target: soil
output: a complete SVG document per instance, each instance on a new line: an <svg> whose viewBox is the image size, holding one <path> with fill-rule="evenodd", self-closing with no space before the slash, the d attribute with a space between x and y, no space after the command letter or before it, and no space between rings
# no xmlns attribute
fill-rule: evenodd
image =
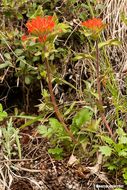
<svg viewBox="0 0 127 190"><path fill-rule="evenodd" d="M11 183L10 187L5 190L95 190L99 188L94 187L99 184L106 185L113 184L114 179L108 174L108 178L105 172L102 180L102 174L101 167L99 173L92 173L88 170L85 169L89 166L94 162L88 158L84 158L81 162L73 165L68 166L68 162L71 155L65 155L62 160L57 160L52 157L48 154L48 150L51 146L49 142L45 139L37 135L35 137L33 131L29 135L26 130L25 133L21 133L20 135L22 138L22 159L17 159L16 161L16 156L7 162L7 160L3 159L2 169L4 167L4 172L8 174L7 187ZM116 181L121 184L119 180ZM78 159L78 154L77 157ZM102 188L105 189L107 188ZM108 188L111 189L113 188Z"/></svg>

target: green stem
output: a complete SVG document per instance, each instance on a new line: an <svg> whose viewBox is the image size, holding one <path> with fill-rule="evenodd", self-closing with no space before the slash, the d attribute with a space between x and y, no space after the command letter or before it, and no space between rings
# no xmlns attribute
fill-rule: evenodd
<svg viewBox="0 0 127 190"><path fill-rule="evenodd" d="M98 99L99 107L101 107L100 112L100 113L102 120L106 127L109 132L110 135L113 136L112 131L106 119L104 112L102 108L103 108L103 104L102 100L101 91L100 76L100 71L99 56L99 51L98 44L98 40L96 40L96 65L97 79L97 87Z"/></svg>
<svg viewBox="0 0 127 190"><path fill-rule="evenodd" d="M58 119L61 123L63 126L65 130L68 134L75 144L77 144L77 141L74 137L72 133L68 128L64 121L64 119L61 113L60 112L56 102L55 96L54 96L52 84L51 79L51 73L49 63L47 58L45 62L46 67L48 82L49 94L50 92L51 99L54 109L56 115Z"/></svg>
<svg viewBox="0 0 127 190"><path fill-rule="evenodd" d="M89 7L90 14L91 14L94 19L94 12L90 2L90 0L87 0L87 4Z"/></svg>

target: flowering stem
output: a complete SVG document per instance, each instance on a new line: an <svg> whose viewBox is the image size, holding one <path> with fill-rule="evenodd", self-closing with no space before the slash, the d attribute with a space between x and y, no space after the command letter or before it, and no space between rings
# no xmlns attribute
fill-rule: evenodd
<svg viewBox="0 0 127 190"><path fill-rule="evenodd" d="M62 114L61 114L57 105L56 100L54 95L53 90L51 79L51 75L49 63L47 57L45 63L46 67L48 80L48 85L49 91L51 98L52 103L54 108L55 113L58 119L61 123L63 126L65 130L68 134L75 144L77 144L77 140L75 139L72 133L68 128L64 121Z"/></svg>
<svg viewBox="0 0 127 190"><path fill-rule="evenodd" d="M96 40L96 65L97 79L97 86L98 100L99 105L100 109L100 113L102 120L106 127L109 132L110 135L113 136L112 131L106 119L103 109L103 105L101 93L100 77L100 71L99 56L99 51L98 44L98 40Z"/></svg>

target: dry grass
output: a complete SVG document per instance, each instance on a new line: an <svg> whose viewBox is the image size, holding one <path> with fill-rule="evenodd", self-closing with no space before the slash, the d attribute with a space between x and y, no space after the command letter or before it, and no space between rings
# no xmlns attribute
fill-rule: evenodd
<svg viewBox="0 0 127 190"><path fill-rule="evenodd" d="M127 37L127 27L123 21L122 23L121 17L121 13L123 13L123 11L126 15L127 17L127 0L106 0L108 1L100 0L102 1L100 2L105 4L103 11L103 17L105 22L109 24L106 31L106 38L109 39L114 39L114 38L118 39L122 41L122 45L117 47L118 46L113 46L109 48L108 49L108 54L114 59L117 69L119 68L119 71L122 71L126 63L127 65L127 45L126 41Z"/></svg>

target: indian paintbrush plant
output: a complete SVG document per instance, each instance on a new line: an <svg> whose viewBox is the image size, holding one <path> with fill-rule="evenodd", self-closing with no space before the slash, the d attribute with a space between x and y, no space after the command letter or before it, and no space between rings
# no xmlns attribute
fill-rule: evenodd
<svg viewBox="0 0 127 190"><path fill-rule="evenodd" d="M97 89L98 97L97 101L98 105L98 109L99 109L102 121L105 125L111 136L113 135L112 132L112 131L106 119L103 107L103 105L101 91L100 74L100 68L99 55L99 51L98 42L101 32L105 27L107 25L103 24L103 23L101 19L99 18L92 18L94 19L90 19L81 23L81 25L83 28L83 32L85 35L85 36L89 37L93 40L95 41L96 57L96 68L97 84Z"/></svg>
<svg viewBox="0 0 127 190"><path fill-rule="evenodd" d="M101 31L106 27L105 23L104 25L101 19L100 19L95 18L91 19L81 23L81 25L83 28L83 32L85 36L90 38L95 41L95 46L96 56L95 54L96 62L96 66L97 86L97 94L98 92L97 104L103 124L105 124L106 128L107 128L110 135L110 137L106 135L102 135L102 134L96 136L100 137L104 144L103 146L99 146L99 151L100 151L102 155L104 155L105 164L104 166L108 168L111 171L117 171L118 169L118 165L124 179L125 184L127 184L127 166L126 162L127 150L127 137L126 133L122 127L125 125L124 122L119 120L118 124L118 128L113 134L112 130L107 122L103 106L102 95L101 88L100 73L99 50L105 46L110 45L120 45L120 42L115 39L111 39L104 42L100 42L101 37L100 35ZM82 54L79 55L82 57ZM83 56L86 57L86 56L87 55Z"/></svg>
<svg viewBox="0 0 127 190"><path fill-rule="evenodd" d="M55 136L55 140L58 141L53 143L57 145L56 149L58 150L59 145L59 141L70 139L74 144L78 144L82 138L82 136L84 129L81 127L89 125L92 120L92 116L95 112L90 108L86 107L81 110L74 116L72 120L72 124L68 126L65 121L63 115L60 111L55 98L53 91L52 80L51 65L49 57L55 52L57 52L57 49L55 49L55 43L58 37L62 36L62 35L70 30L70 26L64 23L59 23L56 15L51 16L45 15L37 16L28 20L26 24L27 30L27 34L24 34L22 37L23 46L28 50L32 50L34 49L37 54L40 55L42 62L44 65L46 70L48 87L52 104L57 118L58 119L52 118L49 119L49 128L43 125L38 127L40 133L44 136L48 138ZM100 38L102 30L107 26L103 23L101 19L97 18L94 18L86 21L81 22L82 32L88 38L89 38L95 42L95 56L89 54L89 56L81 54L79 55L83 55L83 58L91 58L95 61L96 75L97 92L98 96L96 98L97 105L101 118L102 122L106 127L111 137L113 136L112 131L108 123L105 115L105 111L103 107L102 94L101 96L100 65L100 60L99 49L106 45L118 45L115 40L107 40L109 41L99 43ZM95 126L99 124L100 120L95 121Z"/></svg>
<svg viewBox="0 0 127 190"><path fill-rule="evenodd" d="M45 65L47 74L48 86L51 99L54 110L58 120L59 120L62 125L67 133L75 144L77 141L74 137L72 133L68 128L66 123L65 122L62 114L59 110L53 91L52 82L52 77L51 70L49 62L49 58L48 60L50 54L56 51L54 43L58 36L60 36L64 33L68 31L69 27L67 24L62 23L58 23L58 21L56 15L52 16L45 16L43 15L42 17L38 16L35 18L33 18L26 23L26 26L28 31L28 35L24 35L23 34L22 39L24 46L25 47L38 49L41 55L42 61Z"/></svg>

